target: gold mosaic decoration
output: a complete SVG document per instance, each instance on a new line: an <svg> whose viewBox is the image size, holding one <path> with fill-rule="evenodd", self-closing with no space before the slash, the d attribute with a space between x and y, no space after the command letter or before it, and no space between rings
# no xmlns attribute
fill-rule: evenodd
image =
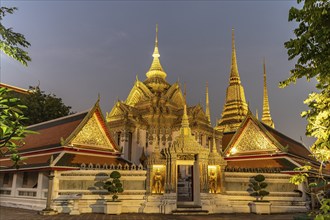
<svg viewBox="0 0 330 220"><path fill-rule="evenodd" d="M230 154L245 153L243 152L254 151L275 151L279 149L271 143L269 139L265 136L255 124L250 121L249 121L247 125L247 126L242 133L241 138L240 137L236 143L234 143L234 144L230 151Z"/></svg>
<svg viewBox="0 0 330 220"><path fill-rule="evenodd" d="M111 145L99 123L95 115L89 119L89 120L72 141L72 144L83 145L92 145L107 148Z"/></svg>

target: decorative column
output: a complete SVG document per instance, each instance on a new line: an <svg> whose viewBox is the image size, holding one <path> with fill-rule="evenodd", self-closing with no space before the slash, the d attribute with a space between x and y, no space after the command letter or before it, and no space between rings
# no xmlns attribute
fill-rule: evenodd
<svg viewBox="0 0 330 220"><path fill-rule="evenodd" d="M147 162L147 170L146 187L146 193L147 195L151 195L152 191L152 176L153 170L151 158L151 154L149 157L148 155Z"/></svg>
<svg viewBox="0 0 330 220"><path fill-rule="evenodd" d="M220 166L220 171L221 169L220 174L220 187L222 195L224 192L225 194L226 189L225 188L225 166Z"/></svg>
<svg viewBox="0 0 330 220"><path fill-rule="evenodd" d="M122 154L125 159L128 159L129 150L128 147L128 142L129 136L128 131L129 130L125 129L122 134L121 140L122 144L121 143L122 149Z"/></svg>
<svg viewBox="0 0 330 220"><path fill-rule="evenodd" d="M50 171L50 173L48 177L49 178L48 185L48 190L47 197L46 208L39 212L40 215L54 215L58 214L57 211L52 209L51 207L52 197L53 185L54 175L53 171Z"/></svg>
<svg viewBox="0 0 330 220"><path fill-rule="evenodd" d="M17 175L19 174L15 173L14 172L13 176L11 188L11 195L12 197L16 197L17 195L16 196L17 190Z"/></svg>
<svg viewBox="0 0 330 220"><path fill-rule="evenodd" d="M211 190L211 193L218 193L220 190L220 193L224 193L225 191L225 168L227 164L227 163L224 159L218 152L216 146L216 141L214 137L213 139L213 143L212 150L209 154L208 162L209 172L210 178L215 178L210 176L215 175L216 175L216 179L213 180L216 181L212 183L215 189ZM210 172L214 172L213 174Z"/></svg>
<svg viewBox="0 0 330 220"><path fill-rule="evenodd" d="M43 177L43 173L41 172L38 173L37 188L37 192L36 197L42 199L43 197L42 193Z"/></svg>

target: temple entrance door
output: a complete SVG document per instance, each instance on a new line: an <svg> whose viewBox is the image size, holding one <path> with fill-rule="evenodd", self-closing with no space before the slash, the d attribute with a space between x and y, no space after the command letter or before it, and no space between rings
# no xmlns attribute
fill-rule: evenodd
<svg viewBox="0 0 330 220"><path fill-rule="evenodd" d="M194 200L193 187L194 187L193 180L193 165L178 165L177 184L177 201L180 202L193 202Z"/></svg>

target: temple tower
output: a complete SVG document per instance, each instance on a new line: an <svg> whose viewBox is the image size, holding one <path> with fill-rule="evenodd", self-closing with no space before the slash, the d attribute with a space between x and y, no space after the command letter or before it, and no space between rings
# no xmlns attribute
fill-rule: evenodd
<svg viewBox="0 0 330 220"><path fill-rule="evenodd" d="M239 126L244 119L247 114L248 110L248 106L245 99L244 89L241 84L240 75L239 75L237 62L235 45L234 34L234 29L232 29L232 56L230 76L229 83L226 94L226 99L221 118L218 123L215 129L222 132L229 132L236 131Z"/></svg>
<svg viewBox="0 0 330 220"><path fill-rule="evenodd" d="M269 126L274 128L275 126L273 121L271 117L269 103L268 96L267 85L266 74L266 70L265 59L263 62L263 74L264 78L263 95L263 110L262 119L261 119L263 123Z"/></svg>

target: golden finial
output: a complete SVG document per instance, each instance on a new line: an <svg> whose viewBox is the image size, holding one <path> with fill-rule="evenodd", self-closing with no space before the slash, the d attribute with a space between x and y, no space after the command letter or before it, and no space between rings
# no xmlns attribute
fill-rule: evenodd
<svg viewBox="0 0 330 220"><path fill-rule="evenodd" d="M217 153L216 145L215 132L214 130L213 132L213 140L212 151L213 153Z"/></svg>
<svg viewBox="0 0 330 220"><path fill-rule="evenodd" d="M274 123L271 117L269 103L267 87L266 69L265 58L263 60L263 76L264 80L263 85L263 107L262 122L274 128Z"/></svg>
<svg viewBox="0 0 330 220"><path fill-rule="evenodd" d="M187 105L185 104L183 108L183 113L182 120L181 124L182 128L189 128L189 121L187 111Z"/></svg>
<svg viewBox="0 0 330 220"><path fill-rule="evenodd" d="M156 24L156 29L155 44L154 51L152 55L153 59L152 63L149 70L146 74L147 78L158 77L165 79L167 75L163 69L160 62L159 58L160 56L158 46L158 24Z"/></svg>
<svg viewBox="0 0 330 220"><path fill-rule="evenodd" d="M182 119L181 126L181 130L180 128L181 134L182 134L186 136L187 135L191 135L191 130L189 126L189 119L187 114L187 110L186 103L184 106Z"/></svg>
<svg viewBox="0 0 330 220"><path fill-rule="evenodd" d="M184 81L184 97L185 105L187 103L186 98L187 93L186 92L186 83Z"/></svg>
<svg viewBox="0 0 330 220"><path fill-rule="evenodd" d="M211 123L210 114L209 98L208 86L208 82L206 82L206 108L205 113L208 119L208 122Z"/></svg>
<svg viewBox="0 0 330 220"><path fill-rule="evenodd" d="M257 121L259 117L258 114L258 109L256 109L256 117Z"/></svg>
<svg viewBox="0 0 330 220"><path fill-rule="evenodd" d="M231 78L234 77L238 77L239 79L239 75L237 61L236 54L235 41L234 30L232 27L232 55L231 68L231 72L230 76Z"/></svg>
<svg viewBox="0 0 330 220"><path fill-rule="evenodd" d="M156 31L155 42L155 46L154 51L152 56L155 57L160 57L160 56L158 48L158 24L156 24Z"/></svg>

